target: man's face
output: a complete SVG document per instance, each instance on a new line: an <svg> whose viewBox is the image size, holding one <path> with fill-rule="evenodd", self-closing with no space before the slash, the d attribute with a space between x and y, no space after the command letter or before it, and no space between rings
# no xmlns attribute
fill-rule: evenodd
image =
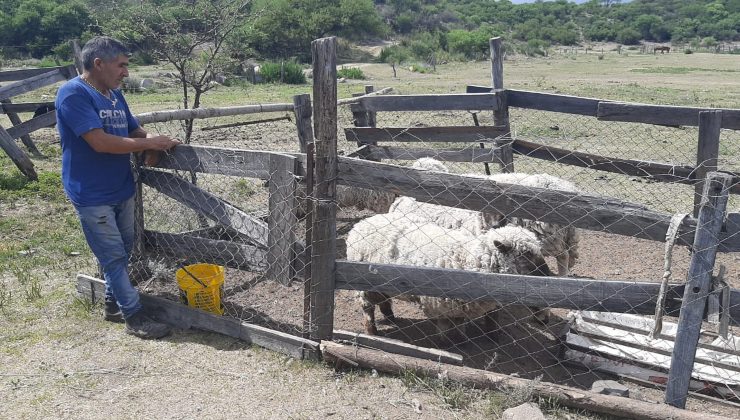
<svg viewBox="0 0 740 420"><path fill-rule="evenodd" d="M118 57L108 62L98 59L95 60L95 65L99 81L106 85L104 86L109 89L118 89L120 86L124 78L128 77L128 68L129 58L124 55L119 55Z"/></svg>

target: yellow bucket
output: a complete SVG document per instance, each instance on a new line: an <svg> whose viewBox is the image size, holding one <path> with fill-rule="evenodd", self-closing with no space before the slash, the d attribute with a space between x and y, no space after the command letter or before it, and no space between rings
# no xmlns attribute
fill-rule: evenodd
<svg viewBox="0 0 740 420"><path fill-rule="evenodd" d="M189 306L220 315L223 315L224 309L221 302L221 298L225 276L223 266L202 263L189 265L179 269L176 272L176 278L180 291L180 297L181 301Z"/></svg>

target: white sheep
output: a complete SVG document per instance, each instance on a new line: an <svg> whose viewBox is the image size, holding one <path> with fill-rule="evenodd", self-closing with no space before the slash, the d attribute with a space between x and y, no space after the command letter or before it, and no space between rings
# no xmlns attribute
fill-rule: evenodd
<svg viewBox="0 0 740 420"><path fill-rule="evenodd" d="M359 210L368 209L378 214L382 214L388 212L397 195L389 192L342 185L337 185L336 200L338 207L342 209L353 207ZM304 217L307 213L307 198L304 189L297 191L298 206L297 217Z"/></svg>
<svg viewBox="0 0 740 420"><path fill-rule="evenodd" d="M517 217L507 217L507 220L516 225L524 227L534 232L542 243L542 252L544 256L550 256L556 258L559 276L568 276L579 255L578 251L580 239L580 234L574 226L564 226L547 222L524 219ZM500 173L489 175L483 175L471 174L471 176L482 177L500 183L509 184L569 192L581 192L578 188L570 182L548 174ZM503 216L499 216L497 221L499 225L502 221Z"/></svg>
<svg viewBox="0 0 740 420"><path fill-rule="evenodd" d="M389 212L397 212L428 220L447 228L468 230L474 233L482 232L505 223L505 214L486 213L420 202L410 197L400 197L389 207ZM580 235L577 229L573 227L507 216L506 221L526 228L534 232L542 243L542 254L556 258L559 276L568 276L579 255L578 250ZM570 192L580 192L578 188L570 182L548 174L501 173L491 175L465 174L465 176L488 179L498 183L513 184L523 186ZM440 172L449 172L444 163L432 158L423 158L414 162L412 168L434 170Z"/></svg>
<svg viewBox="0 0 740 420"><path fill-rule="evenodd" d="M422 266L465 270L472 271L535 275L551 275L541 254L539 242L534 234L521 227L511 226L491 230L482 235L476 235L463 230L447 229L424 220L411 218L400 214L391 213L383 215L376 215L358 222L349 233L346 242L348 260L378 263ZM473 302L457 299L395 294L391 297L418 303L426 316L434 320L441 333L445 332L459 319L474 320L497 308L496 302L483 300ZM375 319L375 305L379 306L382 313L390 321L395 320L389 294L377 292L359 292L364 314L365 329L368 334L377 334Z"/></svg>

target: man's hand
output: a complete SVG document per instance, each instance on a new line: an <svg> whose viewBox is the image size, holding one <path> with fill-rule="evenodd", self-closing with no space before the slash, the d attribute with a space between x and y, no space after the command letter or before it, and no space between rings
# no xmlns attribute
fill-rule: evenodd
<svg viewBox="0 0 740 420"><path fill-rule="evenodd" d="M179 140L170 138L169 136L161 135L146 138L148 149L149 150L164 151L172 148L181 143Z"/></svg>

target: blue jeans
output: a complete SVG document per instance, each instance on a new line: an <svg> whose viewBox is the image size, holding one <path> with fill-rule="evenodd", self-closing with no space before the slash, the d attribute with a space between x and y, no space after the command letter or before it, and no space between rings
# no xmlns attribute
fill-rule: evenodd
<svg viewBox="0 0 740 420"><path fill-rule="evenodd" d="M75 207L88 244L102 267L106 284L105 293L106 300L115 300L120 307L124 318L128 318L142 308L138 292L131 284L128 273L128 264L129 256L133 247L134 235L134 197L114 205Z"/></svg>

